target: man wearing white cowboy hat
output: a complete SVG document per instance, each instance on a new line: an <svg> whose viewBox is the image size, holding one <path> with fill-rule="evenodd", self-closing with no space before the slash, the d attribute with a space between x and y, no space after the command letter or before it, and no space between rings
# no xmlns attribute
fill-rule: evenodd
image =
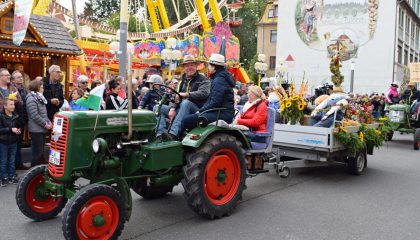
<svg viewBox="0 0 420 240"><path fill-rule="evenodd" d="M229 124L233 121L234 113L234 94L233 89L235 86L233 78L231 74L226 69L225 57L219 54L212 54L208 63L208 67L210 74L211 86L210 95L206 102L197 112L186 117L183 123L183 131L192 129L196 127L199 121L199 114L206 124L219 120L223 120ZM225 110L217 111L206 111L217 108L225 108Z"/></svg>
<svg viewBox="0 0 420 240"><path fill-rule="evenodd" d="M412 82L409 82L407 86L407 88L404 92L401 98L401 99L405 101L405 103L410 105L415 101L420 102L420 93L416 88L416 83Z"/></svg>
<svg viewBox="0 0 420 240"><path fill-rule="evenodd" d="M210 93L210 81L203 75L198 72L197 67L200 62L191 55L186 55L182 63L184 70L184 72L181 77L181 81L178 85L177 90L182 98L180 104L172 103L168 106L162 106L160 120L157 133L157 138L161 137L170 140L176 140L181 134L181 128L183 119L188 115L196 112L200 108L201 108L206 101ZM171 127L167 133L168 126L166 119L168 118L172 123Z"/></svg>

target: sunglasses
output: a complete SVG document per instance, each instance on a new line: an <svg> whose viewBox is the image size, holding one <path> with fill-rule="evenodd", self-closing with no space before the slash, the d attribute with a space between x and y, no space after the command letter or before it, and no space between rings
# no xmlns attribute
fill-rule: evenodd
<svg viewBox="0 0 420 240"><path fill-rule="evenodd" d="M89 82L81 82L81 84L87 84Z"/></svg>

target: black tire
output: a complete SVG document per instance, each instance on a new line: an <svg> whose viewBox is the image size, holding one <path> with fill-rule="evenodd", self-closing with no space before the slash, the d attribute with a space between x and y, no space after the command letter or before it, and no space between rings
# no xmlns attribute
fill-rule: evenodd
<svg viewBox="0 0 420 240"><path fill-rule="evenodd" d="M367 167L367 158L365 153L363 152L358 152L355 157L348 157L347 167L350 174L357 175L361 175L366 167Z"/></svg>
<svg viewBox="0 0 420 240"><path fill-rule="evenodd" d="M64 237L69 240L84 239L89 239L93 238L98 239L117 239L122 232L125 222L125 206L123 197L121 196L119 192L110 186L99 184L91 184L78 191L68 204L63 215L62 224L62 229ZM92 216L98 216L99 214L104 220L101 226L97 226L93 229L94 224L93 220L89 221ZM90 207L93 202L96 207ZM91 230L91 232L87 232L86 229ZM78 225L79 221L83 226ZM112 224L110 226L106 224Z"/></svg>
<svg viewBox="0 0 420 240"><path fill-rule="evenodd" d="M132 189L139 195L145 199L154 199L163 197L167 195L167 193L172 192L173 188L173 186L147 186L147 180L148 179L145 178L137 180Z"/></svg>
<svg viewBox="0 0 420 240"><path fill-rule="evenodd" d="M393 137L394 133L394 131L390 131L390 132L386 134L385 139L385 141L391 141Z"/></svg>
<svg viewBox="0 0 420 240"><path fill-rule="evenodd" d="M419 150L420 146L420 128L417 128L414 135L414 150Z"/></svg>
<svg viewBox="0 0 420 240"><path fill-rule="evenodd" d="M190 208L200 216L210 219L219 218L231 214L236 207L238 202L242 197L242 193L245 188L246 172L246 168L243 149L241 148L241 144L235 137L224 134L216 134L208 139L198 148L186 154L187 163L184 167L184 178L181 182L185 190L184 195ZM220 193L224 188L228 189L224 196ZM218 169L216 178L212 177L216 168ZM222 163L218 165L219 169L215 166L221 161ZM213 197L219 191L217 197Z"/></svg>
<svg viewBox="0 0 420 240"><path fill-rule="evenodd" d="M15 198L18 206L21 212L26 216L36 221L42 221L50 219L58 215L62 210L66 204L67 199L63 197L55 200L53 197L49 196L45 193L45 195L41 195L39 190L42 186L42 183L45 182L44 174L46 173L47 165L39 165L30 169L19 182L17 186Z"/></svg>

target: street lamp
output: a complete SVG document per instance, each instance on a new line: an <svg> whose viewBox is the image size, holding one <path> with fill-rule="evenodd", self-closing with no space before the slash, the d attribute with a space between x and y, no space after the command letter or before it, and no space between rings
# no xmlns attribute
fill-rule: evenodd
<svg viewBox="0 0 420 240"><path fill-rule="evenodd" d="M279 84L282 84L286 77L285 76L288 70L286 66L285 67L285 62L284 58L280 58L278 63L280 64L276 66L276 77Z"/></svg>
<svg viewBox="0 0 420 240"><path fill-rule="evenodd" d="M268 65L265 62L265 58L267 57L263 54L259 54L258 57L258 61L255 63L254 68L255 72L259 75L258 78L258 86L260 86L261 76L262 75L266 73L268 69Z"/></svg>
<svg viewBox="0 0 420 240"><path fill-rule="evenodd" d="M177 42L177 40L173 38L168 38L166 42L166 48L162 50L161 55L161 59L164 61L165 65L169 66L168 76L168 80L172 80L172 71L175 71L177 67L177 63L182 57L182 52L178 50L175 50Z"/></svg>
<svg viewBox="0 0 420 240"><path fill-rule="evenodd" d="M354 83L354 77L355 61L353 60L352 59L350 67L351 71L350 89L350 92L353 93Z"/></svg>

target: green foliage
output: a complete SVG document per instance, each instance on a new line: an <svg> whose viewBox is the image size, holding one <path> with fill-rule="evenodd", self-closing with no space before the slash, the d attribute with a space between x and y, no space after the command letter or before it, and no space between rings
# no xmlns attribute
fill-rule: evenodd
<svg viewBox="0 0 420 240"><path fill-rule="evenodd" d="M113 14L108 18L108 26L113 27L111 28L119 29L120 27L120 14L121 13L117 12ZM137 32L136 25L136 19L135 17L131 15L129 18L128 31L131 32ZM140 32L144 32L145 30L144 26L142 23L141 26ZM148 28L151 29L151 28L152 27Z"/></svg>
<svg viewBox="0 0 420 240"><path fill-rule="evenodd" d="M253 59L256 58L257 52L257 32L258 30L257 25L263 14L267 3L266 1L256 0L248 0L244 5L238 12L237 15L241 17L243 21L241 26L232 30L233 34L238 38L241 46L240 49L240 58L244 65L244 66L248 73L251 73L251 80L254 74L253 73L254 64Z"/></svg>
<svg viewBox="0 0 420 240"><path fill-rule="evenodd" d="M348 132L344 127L340 126L335 134L336 139L349 151L353 154L359 152L364 149L365 145L361 138L359 134L355 133Z"/></svg>
<svg viewBox="0 0 420 240"><path fill-rule="evenodd" d="M359 135L361 131L362 132L364 137L364 142L365 140L366 144L374 147L378 147L381 146L385 139L385 135L380 131L372 128L369 128L367 124L361 124L360 128L359 129Z"/></svg>

